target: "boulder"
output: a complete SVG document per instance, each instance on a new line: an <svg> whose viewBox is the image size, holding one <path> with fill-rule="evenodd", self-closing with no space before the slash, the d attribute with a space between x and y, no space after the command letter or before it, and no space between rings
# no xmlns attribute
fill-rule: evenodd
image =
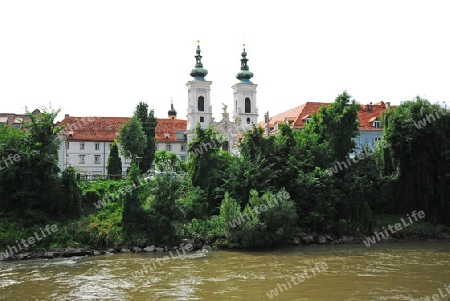
<svg viewBox="0 0 450 301"><path fill-rule="evenodd" d="M301 239L298 237L294 237L292 241L292 244L297 245L299 245L301 243Z"/></svg>
<svg viewBox="0 0 450 301"><path fill-rule="evenodd" d="M317 244L325 244L327 243L327 239L326 236L322 235L318 235L320 236L316 236L315 240Z"/></svg>
<svg viewBox="0 0 450 301"><path fill-rule="evenodd" d="M142 250L145 252L155 252L156 250L156 249L155 245L151 245L151 246L146 247Z"/></svg>
<svg viewBox="0 0 450 301"><path fill-rule="evenodd" d="M301 240L302 240L302 243L308 245L312 243L314 243L314 237L311 235L307 235L303 236Z"/></svg>
<svg viewBox="0 0 450 301"><path fill-rule="evenodd" d="M142 252L142 248L136 246L132 248L131 251L134 252Z"/></svg>
<svg viewBox="0 0 450 301"><path fill-rule="evenodd" d="M126 248L121 248L120 252L123 253L129 253L130 251L130 249Z"/></svg>
<svg viewBox="0 0 450 301"><path fill-rule="evenodd" d="M60 255L63 257L82 256L85 256L87 251L81 248L77 248L69 247L70 248L65 248L63 253Z"/></svg>

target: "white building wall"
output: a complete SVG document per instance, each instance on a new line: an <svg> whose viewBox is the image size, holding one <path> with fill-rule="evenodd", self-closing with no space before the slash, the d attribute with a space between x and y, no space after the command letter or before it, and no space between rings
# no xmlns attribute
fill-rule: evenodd
<svg viewBox="0 0 450 301"><path fill-rule="evenodd" d="M112 142L108 141L69 141L68 148L66 142L62 141L58 155L59 161L59 166L62 172L67 166L72 166L84 174L88 174L107 175L107 170L106 168ZM129 159L125 159L119 152L122 162L122 173L125 174L130 164ZM84 156L84 164L82 161L81 156ZM85 148L80 147L83 143ZM96 160L96 155L99 158Z"/></svg>
<svg viewBox="0 0 450 301"><path fill-rule="evenodd" d="M157 142L157 145L156 150L158 151L160 150L164 150L175 153L180 159L184 161L188 161L187 146L187 142ZM169 148L169 144L170 146L170 151Z"/></svg>

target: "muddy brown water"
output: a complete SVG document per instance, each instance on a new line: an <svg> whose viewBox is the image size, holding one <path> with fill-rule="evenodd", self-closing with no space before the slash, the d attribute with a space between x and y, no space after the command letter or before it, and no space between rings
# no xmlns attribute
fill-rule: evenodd
<svg viewBox="0 0 450 301"><path fill-rule="evenodd" d="M185 255L162 253L130 253L78 258L0 262L0 300L162 300L310 300L426 300L427 296L440 300L450 300L450 288L445 286L450 285L450 241L428 242L381 243L370 247L362 245L291 246L257 252L243 251L215 251L208 254L192 253Z"/></svg>

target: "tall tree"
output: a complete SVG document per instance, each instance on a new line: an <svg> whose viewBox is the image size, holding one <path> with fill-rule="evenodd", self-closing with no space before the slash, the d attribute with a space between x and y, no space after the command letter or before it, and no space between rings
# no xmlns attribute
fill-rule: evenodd
<svg viewBox="0 0 450 301"><path fill-rule="evenodd" d="M119 142L122 149L121 150L124 156L133 160L131 161L135 161L136 157L143 156L144 148L145 150L147 140L140 121L135 117L133 117L127 122L122 125L119 130Z"/></svg>
<svg viewBox="0 0 450 301"><path fill-rule="evenodd" d="M388 175L393 175L396 179L395 190L396 194L391 203L393 210L403 212L407 210L424 210L428 219L437 222L448 222L450 185L450 111L417 96L414 100L405 102L398 107L390 109L382 115L382 122L385 128L384 138L390 146L384 153L384 161Z"/></svg>
<svg viewBox="0 0 450 301"><path fill-rule="evenodd" d="M335 160L340 161L344 160L355 148L355 141L352 139L357 136L359 123L357 116L359 106L353 98L345 91L342 94L338 95L334 102L327 107L325 106L321 106L318 112L313 115L310 121L305 128L308 133L319 135L319 143L328 142L334 158Z"/></svg>
<svg viewBox="0 0 450 301"><path fill-rule="evenodd" d="M114 141L111 146L110 153L108 158L107 167L107 171L108 175L121 175L122 173L122 161L120 157L119 156L118 147L116 141Z"/></svg>
<svg viewBox="0 0 450 301"><path fill-rule="evenodd" d="M154 159L156 148L156 143L155 134L156 130L157 120L154 115L154 111L148 109L148 104L144 102L139 102L134 112L134 116L141 122L146 138L146 145L143 151L143 158L140 163L139 167L142 172L148 171Z"/></svg>

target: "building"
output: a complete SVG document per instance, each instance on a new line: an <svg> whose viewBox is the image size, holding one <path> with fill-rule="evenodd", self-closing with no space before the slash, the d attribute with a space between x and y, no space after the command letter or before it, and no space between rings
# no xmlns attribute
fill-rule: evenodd
<svg viewBox="0 0 450 301"><path fill-rule="evenodd" d="M109 156L111 145L118 136L119 129L122 124L130 119L126 117L76 117L66 114L64 120L57 124L60 126L66 126L65 130L60 133L62 143L58 153L59 167L63 171L67 166L72 166L79 170L81 174L102 175L107 175L107 161ZM122 162L122 173L125 173L130 164L129 160L120 155Z"/></svg>
<svg viewBox="0 0 450 301"><path fill-rule="evenodd" d="M223 111L221 120L216 122L212 114L212 102L210 94L212 83L204 78L209 72L203 67L200 47L198 43L195 56L196 62L195 67L190 74L193 79L186 84L188 91L187 128L187 138L190 143L195 134L195 129L198 123L204 128L211 126L216 128L224 142L223 150L229 151L231 153L238 154L238 145L246 131L253 128L257 124L258 112L256 99L257 85L249 80L253 77L253 73L249 71L248 61L245 46L241 55L241 67L240 71L235 77L240 81L232 86L233 96L233 113L231 121L227 111L228 105L222 102L223 107Z"/></svg>
<svg viewBox="0 0 450 301"><path fill-rule="evenodd" d="M23 128L23 123L29 122L31 121L30 117L26 114L5 113L0 113L0 128L2 128L6 126L10 126L13 128L19 129ZM32 112L33 115L37 114L40 114L40 111L37 109Z"/></svg>
<svg viewBox="0 0 450 301"><path fill-rule="evenodd" d="M156 142L156 150L166 150L174 153L179 156L182 161L188 161L187 148L187 137L186 132L187 124L187 120L177 119L177 114L172 102L171 108L168 112L168 118L157 118L157 125L155 134Z"/></svg>
<svg viewBox="0 0 450 301"><path fill-rule="evenodd" d="M374 145L382 137L383 133L380 117L382 112L389 108L390 104L388 103L380 102L374 104L360 105L360 109L358 113L359 127L359 135L355 137L356 147L356 151L360 151L363 145ZM305 125L310 120L313 113L317 112L322 105L328 106L331 103L315 102L307 102L284 112L269 118L269 122L264 121L259 123L260 126L264 128L268 128L271 134L278 134L278 126L282 123L288 123L294 129L302 129Z"/></svg>
<svg viewBox="0 0 450 301"><path fill-rule="evenodd" d="M81 174L98 175L106 175L107 171L106 167L111 145L118 136L120 126L131 118L125 117L76 117L66 114L64 120L57 124L60 126L66 126L65 130L60 133L62 143L58 153L59 163L59 167L62 171L68 166L72 166L79 170ZM187 161L187 139L186 134L187 120L176 119L177 114L172 103L171 108L168 112L168 118L158 118L155 132L156 144L156 150L165 149L178 155L181 160ZM122 162L122 173L125 174L130 164L130 160L120 155Z"/></svg>

